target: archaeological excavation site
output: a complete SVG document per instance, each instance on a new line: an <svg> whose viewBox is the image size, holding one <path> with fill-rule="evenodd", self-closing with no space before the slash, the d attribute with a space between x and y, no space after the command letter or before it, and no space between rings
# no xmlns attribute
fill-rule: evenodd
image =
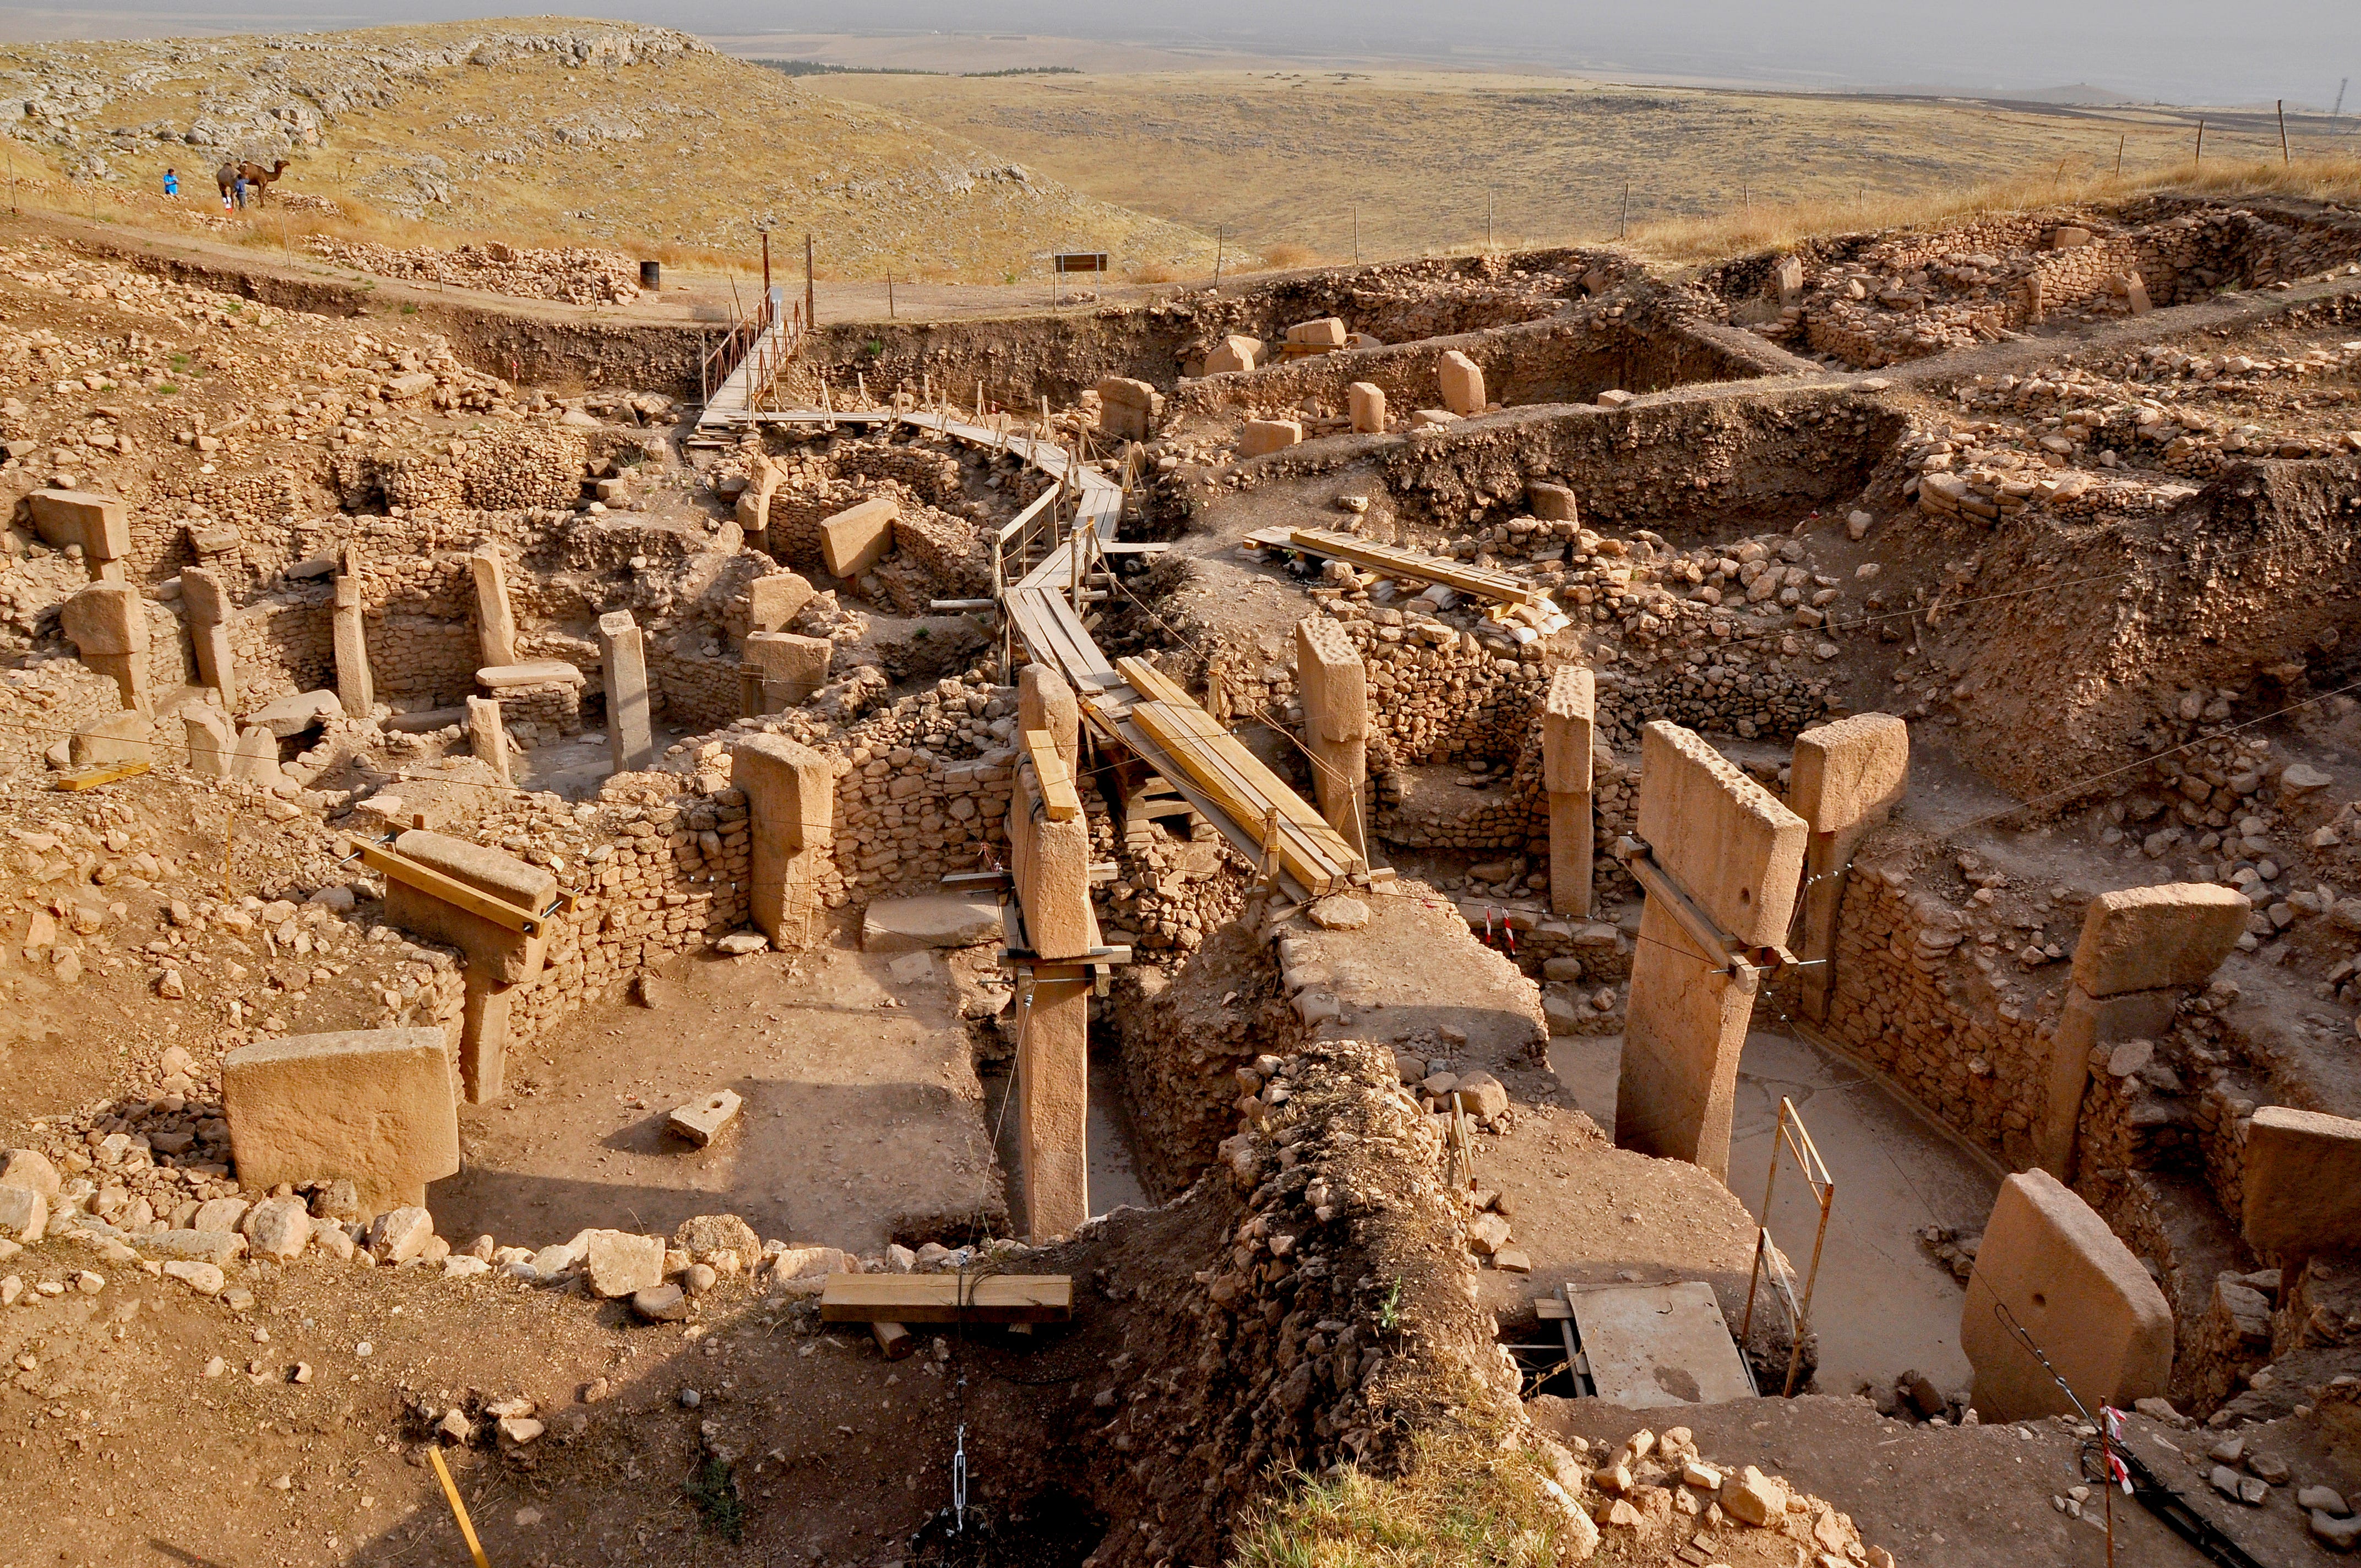
<svg viewBox="0 0 2361 1568"><path fill-rule="evenodd" d="M1615 245L1390 262L1115 291L1082 308L815 321L798 274L716 322L507 290L498 247L471 285L370 281L35 214L0 221L0 1564L765 1563L822 1568L1447 1563L1845 1568L2313 1563L2361 1540L2361 215L2315 200L2166 193L1859 234L1679 268Z"/></svg>

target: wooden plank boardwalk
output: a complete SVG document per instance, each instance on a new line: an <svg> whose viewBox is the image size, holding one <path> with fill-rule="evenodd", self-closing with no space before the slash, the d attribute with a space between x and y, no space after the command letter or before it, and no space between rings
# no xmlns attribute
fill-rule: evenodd
<svg viewBox="0 0 2361 1568"><path fill-rule="evenodd" d="M1009 433L945 412L797 409L747 414L740 423L901 424L939 432L976 446L1007 451L1061 485L1072 509L1068 532L1000 595L1012 631L1029 656L1056 667L1076 691L1082 717L1101 739L1134 755L1165 779L1251 861L1261 863L1268 832L1276 826L1279 875L1290 893L1306 897L1341 889L1369 871L1365 860L1303 799L1173 682L1138 659L1110 661L1094 641L1072 601L1073 589L1098 570L1099 548L1113 541L1125 503L1124 488L1054 444ZM1010 529L1033 521L1035 508Z"/></svg>

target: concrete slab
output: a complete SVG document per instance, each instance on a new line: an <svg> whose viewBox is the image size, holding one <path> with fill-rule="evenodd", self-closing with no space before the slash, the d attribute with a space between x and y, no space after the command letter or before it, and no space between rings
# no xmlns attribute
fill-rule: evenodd
<svg viewBox="0 0 2361 1568"><path fill-rule="evenodd" d="M1677 1408L1753 1397L1757 1393L1723 1317L1713 1287L1700 1280L1667 1284L1598 1287L1569 1290L1569 1299L1598 1398L1628 1409Z"/></svg>

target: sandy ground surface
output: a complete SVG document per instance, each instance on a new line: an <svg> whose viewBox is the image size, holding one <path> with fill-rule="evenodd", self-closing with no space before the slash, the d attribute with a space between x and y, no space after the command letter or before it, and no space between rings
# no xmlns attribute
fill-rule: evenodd
<svg viewBox="0 0 2361 1568"><path fill-rule="evenodd" d="M462 1110L464 1170L429 1191L440 1232L463 1241L487 1232L503 1244L549 1245L596 1225L666 1233L695 1213L739 1212L764 1237L873 1253L891 1240L955 1239L979 1212L998 1219L1004 1200L983 1124L982 1096L941 957L928 953L887 958L833 946L803 955L675 960L656 1010L620 1001L590 1005L510 1058L511 1094L502 1104ZM671 1109L725 1087L745 1100L739 1124L702 1150L664 1128Z"/></svg>
<svg viewBox="0 0 2361 1568"><path fill-rule="evenodd" d="M433 1269L365 1270L316 1257L243 1276L257 1301L243 1312L54 1240L9 1262L30 1281L93 1267L107 1283L0 1314L0 1447L10 1485L0 1490L0 1563L277 1565L464 1563L467 1557L422 1449L432 1412L522 1396L550 1430L514 1456L475 1446L445 1451L490 1561L506 1568L558 1563L875 1563L900 1557L900 1540L946 1500L952 1406L949 1379L929 1354L889 1365L864 1334L817 1335L804 1315L735 1281L701 1299L688 1324L635 1325L621 1307L489 1277L446 1281ZM712 1450L734 1455L743 1539L734 1546L688 1490ZM980 1495L1015 1465L986 1431L968 1438Z"/></svg>
<svg viewBox="0 0 2361 1568"><path fill-rule="evenodd" d="M1756 1464L1850 1514L1864 1541L1886 1548L1911 1568L2092 1568L2108 1562L2106 1534L2096 1523L2066 1516L2051 1501L2081 1482L2076 1463L2081 1442L2061 1421L2045 1420L1958 1429L1914 1426L1879 1417L1865 1402L1849 1398L1740 1400L1679 1412L1703 1453L1727 1466ZM2316 1480L2335 1486L2338 1472L2309 1425L2287 1420L2245 1430L2256 1448L2286 1458L2295 1477L2257 1510L2232 1504L2210 1491L2184 1452L2204 1446L2197 1438L2136 1417L2128 1422L2134 1448L2155 1473L2270 1568L2331 1560L2306 1537L2291 1490ZM1540 1431L1615 1443L1643 1427L1663 1431L1668 1411L1632 1412L1598 1401L1539 1398L1527 1405ZM2114 1562L2124 1568L2168 1568L2202 1560L2159 1522L2117 1494Z"/></svg>
<svg viewBox="0 0 2361 1568"><path fill-rule="evenodd" d="M1818 1390L1850 1395L1866 1381L1889 1386L1905 1369L1923 1372L1946 1392L1967 1387L1971 1371L1958 1343L1964 1287L1917 1242L1916 1231L1930 1224L1980 1232L1998 1187L1991 1168L1865 1074L1820 1047L1800 1038L1761 1031L1751 1034L1741 1057L1730 1161L1738 1195L1750 1215L1760 1216L1781 1096L1794 1103L1837 1185L1812 1312L1819 1335ZM1611 1036L1553 1039L1550 1061L1586 1113L1612 1127L1621 1038ZM1808 1267L1819 1210L1791 1156L1783 1158L1773 1208L1772 1235L1800 1273ZM1742 1299L1749 1255L1742 1249L1737 1265Z"/></svg>

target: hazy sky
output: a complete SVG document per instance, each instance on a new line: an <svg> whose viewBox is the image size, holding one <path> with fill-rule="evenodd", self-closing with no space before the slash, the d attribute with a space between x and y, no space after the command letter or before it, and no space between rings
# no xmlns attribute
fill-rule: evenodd
<svg viewBox="0 0 2361 1568"><path fill-rule="evenodd" d="M636 19L714 35L930 29L1038 33L1146 43L1217 45L1253 50L1449 58L1453 51L1619 73L1726 77L1832 86L1930 84L1989 92L2082 83L2186 104L2290 100L2326 108L2345 75L2361 75L2361 0L1985 0L1968 7L1907 0L1486 0L1468 5L1402 0L1200 0L1170 10L1063 0L801 0L765 5L732 0L583 0L502 5L449 0L236 0L217 6L182 0L88 0L60 7L0 5L0 37L160 36L194 30L312 29L552 12Z"/></svg>

